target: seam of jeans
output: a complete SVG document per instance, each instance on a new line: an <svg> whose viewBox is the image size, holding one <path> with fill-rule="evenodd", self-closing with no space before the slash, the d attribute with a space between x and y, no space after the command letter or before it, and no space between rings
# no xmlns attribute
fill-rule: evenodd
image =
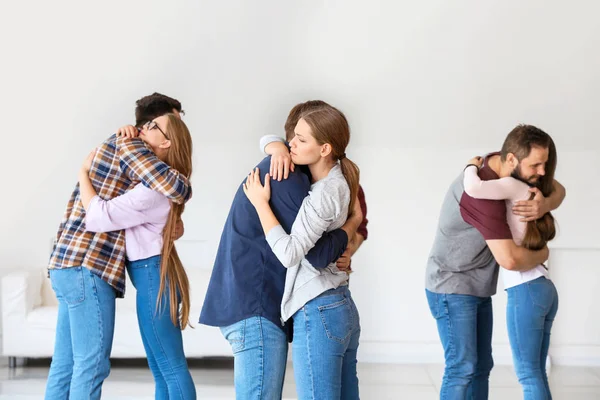
<svg viewBox="0 0 600 400"><path fill-rule="evenodd" d="M436 321L440 316L440 304L441 296L432 292L428 292L430 293L426 293L429 295L428 300L428 302L430 306L430 310L433 316ZM431 304L432 302L435 308L436 309L432 309ZM435 300L431 302L429 300L432 298Z"/></svg>
<svg viewBox="0 0 600 400"><path fill-rule="evenodd" d="M490 373L494 366L491 344L491 338L493 331L493 306L491 297L488 297L479 303L477 313L477 319L482 314L486 314L485 308L489 307L489 311L492 315L492 331L490 331L490 339L489 343L490 347L488 350L487 346L482 356L479 351L479 345L478 347L477 360L475 373L474 380L476 376L481 376L480 360L484 357L488 364L484 364L485 368L485 376L489 377ZM480 336L479 329L478 327L477 333L478 343Z"/></svg>
<svg viewBox="0 0 600 400"><path fill-rule="evenodd" d="M169 358L166 354L158 333L156 329L155 320L152 316L150 322L152 327L152 331L155 336L157 342L159 346L161 354L165 361L171 375L176 384L180 394L183 395L183 390L171 363ZM152 297L152 287L153 283L151 271L149 267L147 270L148 278L148 293L150 300ZM163 372L160 367L160 364L157 359L157 366L167 385L168 390L168 383L165 377ZM165 291L164 295L168 298ZM156 315L158 317L158 309Z"/></svg>
<svg viewBox="0 0 600 400"><path fill-rule="evenodd" d="M516 343L516 347L517 353L515 356L516 360L515 361L519 364L518 365L522 365L522 358L521 356L523 351L521 347L521 343L519 331L517 324L517 320L518 308L519 301L518 290L514 291L514 304L512 316L512 323L514 335L514 339ZM517 364L514 369L517 370ZM518 377L518 371L514 371L517 372Z"/></svg>
<svg viewBox="0 0 600 400"><path fill-rule="evenodd" d="M160 375L160 379L164 382L165 388L168 394L168 385L164 379L163 375L159 368L158 363L155 356L150 347L150 344L148 344L149 349L146 349L146 345L148 333L144 331L142 325L142 321L145 317L144 316L147 312L152 318L152 312L151 306L149 309L143 308L142 313L139 312L140 294L143 293L142 287L136 288L136 305L137 303L136 312L138 321L138 325L143 344L147 357L148 366L152 372L153 370L152 365L154 365L154 370ZM155 384L158 385L157 378L155 377L154 371L152 374L155 380Z"/></svg>
<svg viewBox="0 0 600 400"><path fill-rule="evenodd" d="M360 331L360 317L356 305L351 297L349 299L351 303L351 309L353 317L353 323L352 330L353 332Z"/></svg>
<svg viewBox="0 0 600 400"><path fill-rule="evenodd" d="M441 301L444 307L444 311L445 317L447 321L447 332L449 351L448 349L450 358L455 358L454 342L452 332L452 327L450 313L448 303L447 295L445 294L438 298L438 317L440 310L439 311L440 306L439 301ZM447 384L442 383L442 390L440 398L442 399L446 399L446 397L448 386ZM447 376L444 377L447 378Z"/></svg>
<svg viewBox="0 0 600 400"><path fill-rule="evenodd" d="M454 338L452 326L452 318L450 314L449 303L447 295L443 295L443 303L445 316L447 320L447 324L449 344L449 351L451 358L456 358L456 351Z"/></svg>
<svg viewBox="0 0 600 400"><path fill-rule="evenodd" d="M243 322L242 329L241 338L238 342L241 344L241 348L237 352L245 350L245 341L246 337L247 325L248 320L246 318Z"/></svg>
<svg viewBox="0 0 600 400"><path fill-rule="evenodd" d="M88 271L90 275L93 299L95 300L97 308L98 315L100 344L100 350L96 356L96 363L92 380L90 381L90 385L88 389L88 394L91 394L92 388L97 378L98 374L99 367L104 347L103 323L100 303L99 299L97 286L94 277L96 276L90 271Z"/></svg>
<svg viewBox="0 0 600 400"><path fill-rule="evenodd" d="M58 391L68 394L70 391L70 386L73 370L73 362L72 347L71 349L71 357L66 359L70 362L67 366L68 371L68 379L64 380L64 381L60 379L60 369L57 358L56 359L53 355L46 385L46 391L44 399L47 400L53 400L49 397L49 393L53 394ZM58 307L62 307L67 308L65 312L68 319L68 304L63 299L57 298L59 303ZM60 320L60 308L59 309L57 323L57 327ZM62 390L60 389L66 385L66 390ZM70 340L69 342L68 346L71 346ZM59 372L56 372L58 368Z"/></svg>
<svg viewBox="0 0 600 400"><path fill-rule="evenodd" d="M264 335L262 322L261 317L256 317L257 322L259 329L258 329L260 336L260 377L260 381L258 397L259 400L262 399L264 384L264 372L265 374L264 365Z"/></svg>
<svg viewBox="0 0 600 400"><path fill-rule="evenodd" d="M85 285L83 272L83 267L81 267L77 270L78 272L77 281L78 285L78 289L80 289L82 294L76 304L84 303L85 299Z"/></svg>
<svg viewBox="0 0 600 400"><path fill-rule="evenodd" d="M304 314L305 326L306 330L307 342L307 352L309 377L311 386L311 400L315 400L315 385L313 372L312 368L311 347L310 345L311 341L311 337L309 315L307 311L306 306L301 309Z"/></svg>

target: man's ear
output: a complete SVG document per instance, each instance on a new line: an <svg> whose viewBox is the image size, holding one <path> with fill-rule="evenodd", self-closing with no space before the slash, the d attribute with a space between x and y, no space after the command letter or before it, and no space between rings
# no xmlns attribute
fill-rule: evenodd
<svg viewBox="0 0 600 400"><path fill-rule="evenodd" d="M517 167L519 163L519 161L516 156L512 153L508 153L507 156L507 162L512 169L513 167L513 169Z"/></svg>

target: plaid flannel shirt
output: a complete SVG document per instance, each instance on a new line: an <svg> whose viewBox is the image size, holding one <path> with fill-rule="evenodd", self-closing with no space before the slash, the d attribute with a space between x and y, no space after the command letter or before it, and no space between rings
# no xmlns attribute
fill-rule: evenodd
<svg viewBox="0 0 600 400"><path fill-rule="evenodd" d="M158 159L148 146L140 139L117 138L114 134L97 148L89 173L90 181L101 199L109 200L125 193L141 181L146 186L163 194L176 203L183 203L191 197L192 190L187 178ZM73 267L86 267L117 290L120 297L124 296L125 286L125 238L124 231L117 231L102 233L87 232L85 228L85 210L81 202L79 184L74 190L68 203L66 211L58 229L49 263L48 269L59 269Z"/></svg>

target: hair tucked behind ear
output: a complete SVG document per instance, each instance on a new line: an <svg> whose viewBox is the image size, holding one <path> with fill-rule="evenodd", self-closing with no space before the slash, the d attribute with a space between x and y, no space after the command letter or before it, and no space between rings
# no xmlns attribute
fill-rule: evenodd
<svg viewBox="0 0 600 400"><path fill-rule="evenodd" d="M345 152L350 140L350 130L348 122L344 114L336 108L325 103L319 106L310 107L306 112L302 113L301 118L310 126L312 133L316 140L320 145L328 143L332 146L332 154L335 160L339 160L342 172L349 186L351 196L349 208L349 213L351 213L358 194L359 188L360 170L356 164L346 157Z"/></svg>
<svg viewBox="0 0 600 400"><path fill-rule="evenodd" d="M308 112L319 108L324 106L328 106L330 105L321 100L310 100L303 103L300 103L294 106L290 111L287 119L285 123L284 128L286 135L286 141L291 142L295 135L294 130L299 120L303 114Z"/></svg>

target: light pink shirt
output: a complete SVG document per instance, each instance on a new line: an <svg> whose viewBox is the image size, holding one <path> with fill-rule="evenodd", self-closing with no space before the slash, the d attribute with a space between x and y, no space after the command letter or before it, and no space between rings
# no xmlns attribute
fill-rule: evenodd
<svg viewBox="0 0 600 400"><path fill-rule="evenodd" d="M529 191L530 187L525 183L511 177L502 178L494 180L482 181L477 174L478 170L475 166L469 166L464 173L464 185L465 193L474 198L492 200L505 200L507 211L507 221L516 244L521 245L523 239L526 231L527 223L520 221L520 216L516 215L512 212L512 208L517 201L529 199ZM503 280L506 289L538 278L542 276L548 277L548 270L542 265L538 265L532 269L524 272L506 270L502 267Z"/></svg>
<svg viewBox="0 0 600 400"><path fill-rule="evenodd" d="M125 229L125 242L127 258L131 261L143 259L162 254L162 233L170 211L170 203L167 197L144 186L140 183L127 193L107 201L95 196L91 201L86 214L85 220L86 230L93 232L107 232Z"/></svg>

